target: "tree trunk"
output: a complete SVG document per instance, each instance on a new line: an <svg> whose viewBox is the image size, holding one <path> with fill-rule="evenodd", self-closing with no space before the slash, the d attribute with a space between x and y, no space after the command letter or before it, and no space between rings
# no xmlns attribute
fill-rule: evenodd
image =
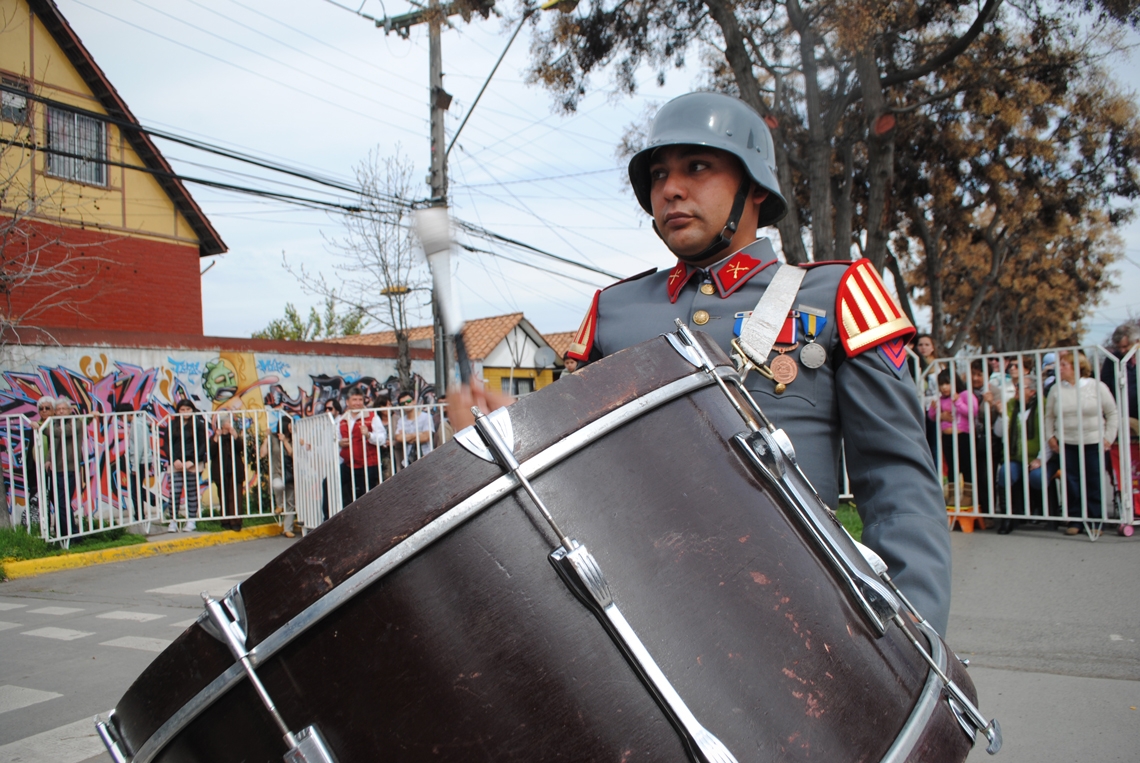
<svg viewBox="0 0 1140 763"><path fill-rule="evenodd" d="M827 133L823 118L823 106L818 77L818 66L815 56L816 36L809 20L797 0L789 0L787 4L788 17L799 36L799 49L805 89L805 107L808 124L807 156L813 245L812 258L817 261L834 259L834 232L831 184L832 151L830 137Z"/></svg>
<svg viewBox="0 0 1140 763"><path fill-rule="evenodd" d="M793 177L785 140L776 113L760 98L760 87L752 68L753 64L737 19L730 5L724 0L705 0L710 14L721 30L725 43L725 57L732 71L742 99L768 120L773 139L778 182L781 191L788 203L788 213L777 224L786 261L791 264L799 264L808 261L800 230L801 225L793 191Z"/></svg>
<svg viewBox="0 0 1140 763"><path fill-rule="evenodd" d="M856 64L867 123L867 141L868 149L867 166L868 192L866 216L866 245L864 255L869 259L876 270L882 272L887 256L889 205L889 192L894 169L894 127L882 125L879 120L888 114L887 104L880 81L879 69L873 49L866 49L856 54Z"/></svg>

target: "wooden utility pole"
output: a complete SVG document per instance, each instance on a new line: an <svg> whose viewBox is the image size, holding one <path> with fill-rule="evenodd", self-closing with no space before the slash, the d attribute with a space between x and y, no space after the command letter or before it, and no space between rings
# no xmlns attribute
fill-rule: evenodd
<svg viewBox="0 0 1140 763"><path fill-rule="evenodd" d="M444 118L453 98L443 88L441 29L451 15L460 15L468 21L474 11L487 18L495 0L468 0L442 4L437 0L430 0L427 8L393 17L375 20L376 25L388 32L394 31L402 37L407 38L411 27L423 23L429 26L429 91L431 150L430 174L427 179L431 189L431 202L433 206L447 206L448 177ZM437 301L433 294L433 326L435 366L437 393L444 393L450 375L452 344L443 328Z"/></svg>

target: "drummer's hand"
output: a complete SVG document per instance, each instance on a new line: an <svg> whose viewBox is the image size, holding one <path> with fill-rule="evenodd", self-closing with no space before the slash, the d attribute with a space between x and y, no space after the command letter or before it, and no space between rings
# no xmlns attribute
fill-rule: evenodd
<svg viewBox="0 0 1140 763"><path fill-rule="evenodd" d="M504 407L514 402L515 398L505 394L487 390L480 382L472 380L472 384L449 388L447 397L448 409L448 418L456 432L474 424L475 420L470 408L476 406L485 413Z"/></svg>

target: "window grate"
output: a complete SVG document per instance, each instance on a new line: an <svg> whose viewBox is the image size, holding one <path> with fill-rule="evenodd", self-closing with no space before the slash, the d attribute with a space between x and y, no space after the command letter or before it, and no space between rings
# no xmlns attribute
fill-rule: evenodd
<svg viewBox="0 0 1140 763"><path fill-rule="evenodd" d="M106 185L107 180L106 163L105 123L97 119L50 106L47 110L47 125L48 147L46 170L49 175L94 185Z"/></svg>
<svg viewBox="0 0 1140 763"><path fill-rule="evenodd" d="M0 94L0 119L17 124L26 124L28 116L27 96L4 89ZM3 77L0 82L5 87L28 92L28 85L24 82Z"/></svg>

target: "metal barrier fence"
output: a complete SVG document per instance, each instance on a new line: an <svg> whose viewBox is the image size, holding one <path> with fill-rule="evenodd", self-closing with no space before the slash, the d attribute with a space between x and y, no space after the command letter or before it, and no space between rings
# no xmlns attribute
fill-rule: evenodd
<svg viewBox="0 0 1140 763"><path fill-rule="evenodd" d="M21 415L0 418L0 489L11 523L33 528L46 540L68 544L72 539L115 528L142 525L145 532L153 522L169 522L170 529L193 529L197 520L220 520L235 527L241 518L283 514L288 529L292 512L291 434L271 431L264 411L222 411L167 416L161 423L146 412L54 415L43 421L33 421Z"/></svg>
<svg viewBox="0 0 1140 763"><path fill-rule="evenodd" d="M915 379L926 415L927 437L936 465L942 469L947 507L958 518L988 518L1066 523L1084 529L1091 539L1097 536L1103 523L1115 524L1130 535L1134 509L1136 446L1132 442L1137 376L1134 348L1121 360L1100 347L1088 346L1009 353L991 353L936 359L927 366L915 363Z"/></svg>
<svg viewBox="0 0 1140 763"><path fill-rule="evenodd" d="M326 413L298 420L294 426L296 469L296 490L299 515L305 532L314 528L402 469L431 452L441 441L440 433L444 415L444 405L436 404L350 410L339 416Z"/></svg>

